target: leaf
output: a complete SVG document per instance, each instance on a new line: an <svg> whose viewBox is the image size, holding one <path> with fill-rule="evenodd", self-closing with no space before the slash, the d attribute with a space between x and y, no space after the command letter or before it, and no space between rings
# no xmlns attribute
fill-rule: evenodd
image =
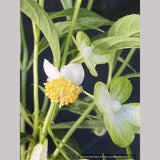
<svg viewBox="0 0 160 160"><path fill-rule="evenodd" d="M93 41L92 45L93 51L94 52L103 52L116 49L116 50L118 49L133 48L139 48L140 46L140 39L136 37L132 37L116 36L112 36L114 37L109 37L103 38Z"/></svg>
<svg viewBox="0 0 160 160"><path fill-rule="evenodd" d="M72 136L71 136L67 142L66 144L75 150L80 154L81 154L81 150L79 145L75 138ZM65 146L64 145L63 150L66 154L71 160L74 160L79 158L73 151L69 149ZM65 130L54 130L54 134L57 138L61 140L64 136L65 136L66 132Z"/></svg>
<svg viewBox="0 0 160 160"><path fill-rule="evenodd" d="M48 146L48 141L49 140L45 139L44 144L38 143L34 148L31 155L31 160L47 160L47 156Z"/></svg>
<svg viewBox="0 0 160 160"><path fill-rule="evenodd" d="M20 102L20 111L21 115L26 122L32 127L33 127L33 124L28 116L28 115L24 108L22 104Z"/></svg>
<svg viewBox="0 0 160 160"><path fill-rule="evenodd" d="M60 52L59 41L57 33L56 28L52 21L47 14L37 3L32 0L20 0L20 10L30 18L38 27L43 33L47 40L50 46L53 53L54 59L54 65L58 68L59 68L60 62Z"/></svg>
<svg viewBox="0 0 160 160"><path fill-rule="evenodd" d="M104 129L105 127L103 120L97 119L93 120L93 119L89 120L86 120L79 125L78 129ZM67 129L72 127L75 122L76 121L71 121L69 122L65 122L54 124L50 127L53 129Z"/></svg>
<svg viewBox="0 0 160 160"><path fill-rule="evenodd" d="M85 17L89 18L93 18L91 19L95 18L95 23L97 20L98 19L102 24L102 21L104 25L109 25L109 26L113 24L113 22L105 18L98 14L97 14L94 12L84 8L80 8L78 16L78 20L80 18L85 18ZM57 12L52 12L48 13L49 17L52 19L63 17L68 16L72 16L74 12L74 8L68 8L70 9L65 9L61 11Z"/></svg>
<svg viewBox="0 0 160 160"><path fill-rule="evenodd" d="M119 19L119 20L115 22L109 30L108 32L108 36L124 36L128 37L139 34L140 32L140 16L137 14L130 14L132 15L128 15Z"/></svg>
<svg viewBox="0 0 160 160"><path fill-rule="evenodd" d="M26 133L22 133L21 131L20 136L20 143L21 145L26 143L30 141L30 139L34 138L32 137L33 136Z"/></svg>
<svg viewBox="0 0 160 160"><path fill-rule="evenodd" d="M72 104L70 104L68 108L65 108L71 112L81 115L87 108L91 103L92 103L93 99L89 97L86 97L82 99L78 99ZM91 115L88 115L89 118Z"/></svg>
<svg viewBox="0 0 160 160"><path fill-rule="evenodd" d="M127 78L123 77L119 77L114 80L113 81L111 84L110 89L110 94L113 99L120 102L121 104L125 102L130 96L132 92L132 85L131 83Z"/></svg>
<svg viewBox="0 0 160 160"><path fill-rule="evenodd" d="M62 38L66 36L69 30L71 23L71 21L66 21L62 22L59 22L55 23L56 28L59 38ZM98 28L100 26L97 22L97 25L93 25L89 20L87 23L85 22L76 23L74 28L74 32L81 30L86 30L91 29L100 31L103 31ZM39 54L46 49L49 45L46 38L45 37L40 41L39 46Z"/></svg>

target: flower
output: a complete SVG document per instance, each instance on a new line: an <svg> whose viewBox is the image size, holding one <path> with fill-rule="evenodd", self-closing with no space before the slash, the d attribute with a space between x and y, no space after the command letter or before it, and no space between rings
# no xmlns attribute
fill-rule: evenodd
<svg viewBox="0 0 160 160"><path fill-rule="evenodd" d="M110 94L111 92L109 93L107 88L106 85L101 82L97 82L97 84L95 86L95 92L94 94L95 98L95 102L99 110L102 112L103 116L104 123L109 134L113 142L122 148L127 146L131 144L135 137L135 133L139 130L140 126L140 110L139 103L120 104L122 103L121 102L117 100L119 99L122 98L120 94L117 94L120 96L115 99L114 95L117 95L114 93ZM121 87L117 85L117 88Z"/></svg>
<svg viewBox="0 0 160 160"><path fill-rule="evenodd" d="M44 59L43 67L46 75L48 76L47 81L49 82L44 83L45 87L45 95L49 97L51 100L51 102L60 103L60 106L67 105L70 103L74 103L78 97L81 92L81 88L78 86L83 82L84 78L84 70L81 64L76 63L65 65L60 72L57 69L57 68L52 65L48 60Z"/></svg>

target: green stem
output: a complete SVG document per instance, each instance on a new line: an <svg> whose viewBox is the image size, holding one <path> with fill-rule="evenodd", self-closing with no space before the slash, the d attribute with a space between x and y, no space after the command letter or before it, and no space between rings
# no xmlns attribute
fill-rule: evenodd
<svg viewBox="0 0 160 160"><path fill-rule="evenodd" d="M40 141L42 144L47 134L48 125L49 127L51 123L55 112L56 108L57 105L55 103L51 103L51 104L48 111L47 115L42 128L42 132L40 137Z"/></svg>
<svg viewBox="0 0 160 160"><path fill-rule="evenodd" d="M134 160L130 146L127 146L126 149L127 154L129 159L130 159Z"/></svg>
<svg viewBox="0 0 160 160"><path fill-rule="evenodd" d="M63 142L64 146L66 147L76 154L78 156L81 158L83 157L74 149L68 145L64 143ZM56 138L54 139L60 143L62 143L59 139Z"/></svg>
<svg viewBox="0 0 160 160"><path fill-rule="evenodd" d="M91 104L79 118L75 123L69 130L62 140L62 143L60 143L59 146L61 148L65 145L63 143L66 143L71 136L78 127L85 119L90 112L92 111L95 106L94 102L91 103ZM55 159L59 153L59 149L57 147L56 149L52 155L52 157L50 158Z"/></svg>
<svg viewBox="0 0 160 160"><path fill-rule="evenodd" d="M56 146L59 150L63 156L66 160L70 160L70 159L65 153L59 146L59 144L58 144L54 135L50 126L48 128L48 132Z"/></svg>
<svg viewBox="0 0 160 160"><path fill-rule="evenodd" d="M84 92L85 94L93 99L94 99L94 96L86 91L84 90L82 90L83 94Z"/></svg>
<svg viewBox="0 0 160 160"><path fill-rule="evenodd" d="M121 66L117 72L114 76L113 79L114 79L121 75L121 74L124 70L132 57L136 49L137 48L132 48L126 58Z"/></svg>
<svg viewBox="0 0 160 160"><path fill-rule="evenodd" d="M94 0L89 0L87 5L87 9L90 10L91 10Z"/></svg>
<svg viewBox="0 0 160 160"><path fill-rule="evenodd" d="M44 118L47 112L47 111L49 100L47 96L44 96L44 99L41 111L42 112L40 116L41 119Z"/></svg>
<svg viewBox="0 0 160 160"><path fill-rule="evenodd" d="M75 26L78 15L82 0L76 0L75 5L76 3L75 8L72 19L71 25L67 36L66 43L63 54L62 59L62 61L61 66L65 65L65 64L67 57L68 52L71 39L72 34L74 29L74 25Z"/></svg>
<svg viewBox="0 0 160 160"><path fill-rule="evenodd" d="M25 70L27 66L28 60L28 50L26 42L24 30L23 25L22 16L20 13L20 31L21 39L22 49L23 55L22 60L22 64L21 68L22 66L21 75L21 102L24 108L26 108L26 95L27 79L27 71ZM24 118L21 118L21 126L20 128L21 132L25 132L25 122ZM23 154L25 150L25 144L21 146L21 154Z"/></svg>
<svg viewBox="0 0 160 160"><path fill-rule="evenodd" d="M132 48L126 58L121 66L112 79L112 81L109 81L107 84L108 89L109 88L111 84L111 82L116 78L121 75L121 74L124 70L131 59L136 49L137 48Z"/></svg>
<svg viewBox="0 0 160 160"><path fill-rule="evenodd" d="M112 63L109 63L108 66L109 66L109 70L108 77L107 84L111 84L110 83L112 79L112 75L113 67Z"/></svg>
<svg viewBox="0 0 160 160"><path fill-rule="evenodd" d="M37 27L34 22L32 22L33 26L34 42L34 47L33 62L33 88L34 104L34 116L35 116L34 120L34 124L33 137L36 139L38 135L38 131L39 115L39 99L38 84L38 47L40 34L40 30Z"/></svg>

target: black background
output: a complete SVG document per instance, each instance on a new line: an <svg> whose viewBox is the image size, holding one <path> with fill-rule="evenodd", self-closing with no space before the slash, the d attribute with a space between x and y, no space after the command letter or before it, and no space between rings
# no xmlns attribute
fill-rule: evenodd
<svg viewBox="0 0 160 160"><path fill-rule="evenodd" d="M95 155L103 153L107 155L110 154L124 154L127 152L123 149L113 144L107 132L102 138L96 136L88 130L77 130L73 135L78 142L82 150L82 153L86 155ZM138 0L94 0L92 11L93 11L101 15L110 20L115 21L124 16L129 14L136 13L140 14L140 1ZM93 93L94 86L97 81L101 81L106 82L108 71L108 65L98 65L96 68L99 75L96 78L91 75L85 65L83 65L85 72L85 78L82 84L83 88L88 92ZM32 27L30 19L23 15L24 28L29 52L30 56L33 51L33 40ZM44 58L45 58L52 62L52 56L51 52L49 48L48 48L40 54L39 59L39 85L43 85L47 78L43 70L42 65ZM27 94L27 108L33 113L33 92L32 88L33 78L32 67L28 73ZM131 96L127 102L140 102L140 87L139 78L134 78L130 79L132 83L133 87L133 91ZM63 111L58 114L55 123L76 120L78 116L67 111ZM54 11L58 11L62 10L61 3L57 0L45 0L45 10L48 12ZM134 141L131 145L132 152L137 157L134 159L139 160L140 158L140 136L136 134L136 137ZM140 70L140 61L139 50L136 50L134 55L130 62L130 65L135 68L138 73ZM99 32L91 30L86 32L90 37L94 36ZM39 94L40 104L44 103L43 102L43 94L40 90ZM87 1L83 1L82 7L86 7ZM128 50L125 50L122 54L123 57L125 57ZM50 144L49 151L53 151L52 143ZM130 69L126 69L123 74L130 72ZM103 27L101 28L107 31L108 27ZM30 133L30 127L27 128L28 133ZM118 63L117 68L121 65Z"/></svg>

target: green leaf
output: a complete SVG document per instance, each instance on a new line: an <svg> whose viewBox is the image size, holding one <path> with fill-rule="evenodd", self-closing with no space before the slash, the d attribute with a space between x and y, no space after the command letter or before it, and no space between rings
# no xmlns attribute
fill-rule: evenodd
<svg viewBox="0 0 160 160"><path fill-rule="evenodd" d="M103 52L116 49L116 50L119 49L134 48L139 48L140 46L140 39L136 37L132 37L118 36L112 36L114 37L109 37L103 38L93 41L92 45L93 51L94 52Z"/></svg>
<svg viewBox="0 0 160 160"><path fill-rule="evenodd" d="M72 8L72 0L60 0L62 4L64 9Z"/></svg>
<svg viewBox="0 0 160 160"><path fill-rule="evenodd" d="M20 0L20 10L30 18L38 27L43 33L47 40L50 46L53 53L54 59L54 65L58 68L59 68L60 62L60 52L59 41L57 33L56 28L52 21L47 14L37 3L32 0Z"/></svg>
<svg viewBox="0 0 160 160"><path fill-rule="evenodd" d="M132 15L128 15L119 19L119 20L115 22L109 30L108 32L108 36L124 36L129 37L134 35L138 35L140 32L140 15L136 14L130 14Z"/></svg>
<svg viewBox="0 0 160 160"><path fill-rule="evenodd" d="M103 120L99 119L94 119L96 120L90 119L92 120L86 120L79 125L78 129L104 129L105 127ZM55 124L50 127L53 129L68 129L72 127L75 122L76 121L71 121L69 122L64 122Z"/></svg>
<svg viewBox="0 0 160 160"><path fill-rule="evenodd" d="M80 154L81 154L81 150L79 145L75 138L72 136L71 136L67 142L66 144L75 150ZM63 150L66 154L71 160L74 160L79 158L80 157L71 150L65 146L64 145ZM61 140L64 136L65 136L66 132L65 130L54 130L54 136L55 134L57 138Z"/></svg>
<svg viewBox="0 0 160 160"><path fill-rule="evenodd" d="M109 26L113 24L113 22L105 18L100 15L99 15L92 11L88 10L84 8L80 8L78 16L78 20L80 18L86 18L84 17L91 18L93 20L94 17L95 19L94 23L95 22L97 22L98 21L104 24L105 25L109 25ZM58 12L52 12L48 13L49 17L52 19L63 17L68 16L72 16L74 12L74 8L68 8L70 9L66 9Z"/></svg>
<svg viewBox="0 0 160 160"><path fill-rule="evenodd" d="M125 102L130 96L132 92L132 85L131 83L127 78L123 77L119 77L114 80L113 81L110 87L110 91L111 97L115 100L120 102L121 104Z"/></svg>
<svg viewBox="0 0 160 160"><path fill-rule="evenodd" d="M33 127L33 124L28 116L28 115L24 108L22 104L20 102L20 111L21 115L26 122L32 127Z"/></svg>
<svg viewBox="0 0 160 160"><path fill-rule="evenodd" d="M34 148L31 155L31 160L47 160L47 156L48 146L48 141L49 140L45 139L44 144L38 143Z"/></svg>
<svg viewBox="0 0 160 160"><path fill-rule="evenodd" d="M133 127L133 126L126 118L121 110L121 109L118 111L114 111L112 110L113 104L113 99L111 98L107 88L105 84L101 82L97 82L95 86L94 91L95 102L99 110L102 112L103 116L104 123L109 134L113 142L117 145L123 148L131 144L133 141L135 137L135 133Z"/></svg>
<svg viewBox="0 0 160 160"><path fill-rule="evenodd" d="M29 135L26 133L22 133L21 131L20 136L20 143L21 145L26 143L30 141L30 139L34 138L31 136L33 135Z"/></svg>

